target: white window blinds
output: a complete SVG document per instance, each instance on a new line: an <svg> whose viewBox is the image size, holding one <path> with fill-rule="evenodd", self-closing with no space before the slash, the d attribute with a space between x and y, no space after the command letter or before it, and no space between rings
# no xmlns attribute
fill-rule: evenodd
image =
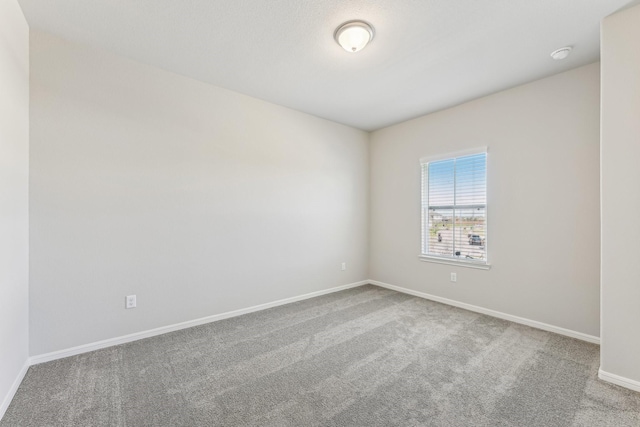
<svg viewBox="0 0 640 427"><path fill-rule="evenodd" d="M422 255L476 263L486 263L487 232L486 221L487 217L486 194L486 151L475 154L453 157L435 161L422 162Z"/></svg>

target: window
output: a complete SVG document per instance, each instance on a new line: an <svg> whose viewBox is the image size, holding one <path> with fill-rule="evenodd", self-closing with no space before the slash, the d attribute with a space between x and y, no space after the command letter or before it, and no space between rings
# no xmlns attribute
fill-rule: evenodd
<svg viewBox="0 0 640 427"><path fill-rule="evenodd" d="M421 160L422 174L422 258L428 260L466 264L470 266L487 266L487 213L486 190L486 149L444 157Z"/></svg>

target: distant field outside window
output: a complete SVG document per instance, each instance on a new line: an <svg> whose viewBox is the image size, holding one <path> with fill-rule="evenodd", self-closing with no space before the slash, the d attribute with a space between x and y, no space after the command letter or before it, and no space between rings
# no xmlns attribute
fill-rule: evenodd
<svg viewBox="0 0 640 427"><path fill-rule="evenodd" d="M433 161L422 162L422 255L455 261L486 264L487 260L487 213L486 190L486 151L479 153Z"/></svg>

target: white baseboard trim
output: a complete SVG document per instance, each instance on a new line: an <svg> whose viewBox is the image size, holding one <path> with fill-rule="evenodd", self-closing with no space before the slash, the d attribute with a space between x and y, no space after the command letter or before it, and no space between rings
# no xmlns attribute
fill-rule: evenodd
<svg viewBox="0 0 640 427"><path fill-rule="evenodd" d="M524 318L469 304L437 296L373 280L369 280L369 283L385 288L408 294L430 300L465 309L471 311L506 320L562 335L596 344L600 344L600 338L598 337L571 330L537 321Z"/></svg>
<svg viewBox="0 0 640 427"><path fill-rule="evenodd" d="M601 380L621 386L635 391L640 392L640 381L630 379L614 374L603 371L601 367L598 372L598 376Z"/></svg>
<svg viewBox="0 0 640 427"><path fill-rule="evenodd" d="M27 372L30 365L27 359L19 372L14 381L11 387L5 396L0 406L0 420L2 419L11 402L13 398L24 378Z"/></svg>
<svg viewBox="0 0 640 427"><path fill-rule="evenodd" d="M29 357L29 365L34 365L76 355L100 349L130 342L163 334L200 325L246 314L307 299L352 288L364 285L371 282L367 280L352 283L302 295L283 299L267 303L214 315L144 331L82 345L66 349Z"/></svg>

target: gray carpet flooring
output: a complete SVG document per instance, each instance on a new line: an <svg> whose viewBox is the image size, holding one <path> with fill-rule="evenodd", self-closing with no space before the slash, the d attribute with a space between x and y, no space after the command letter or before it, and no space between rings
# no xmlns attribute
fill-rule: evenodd
<svg viewBox="0 0 640 427"><path fill-rule="evenodd" d="M349 290L31 367L0 425L11 426L445 426L640 426L640 394L598 380L599 346L369 285Z"/></svg>

